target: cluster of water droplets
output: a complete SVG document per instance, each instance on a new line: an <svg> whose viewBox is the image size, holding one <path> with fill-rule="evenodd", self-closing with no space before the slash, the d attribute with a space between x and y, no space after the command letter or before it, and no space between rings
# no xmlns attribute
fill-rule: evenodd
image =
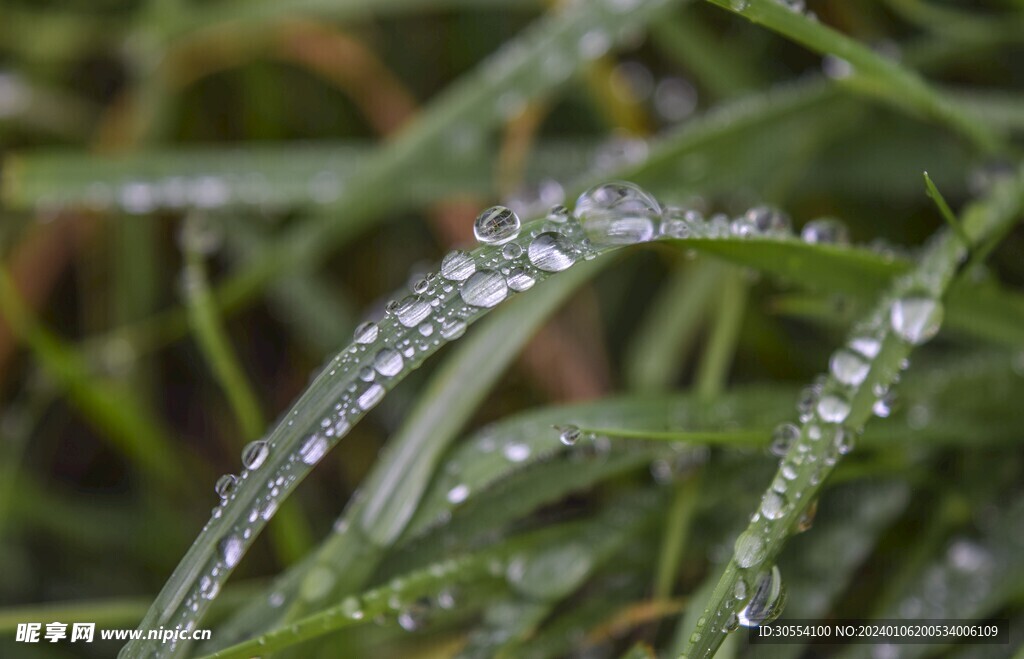
<svg viewBox="0 0 1024 659"><path fill-rule="evenodd" d="M412 281L408 290L386 304L383 317L360 324L354 332L353 343L324 366L310 390L329 391L333 404L325 414L322 401L301 399L270 436L247 445L242 454L242 472L219 478L215 490L221 501L207 526L221 530L217 553L210 558L194 589L186 593L174 617L156 624L182 624L197 617L204 600L213 599L221 583L289 491L363 415L377 405L390 387L445 343L460 337L468 326L489 309L580 262L625 245L690 237L792 238L788 216L768 207L758 207L733 220L720 215L707 219L692 209L665 208L649 193L632 183L614 182L593 187L579 196L573 211L557 204L540 220L524 225L513 210L499 206L482 211L472 227L479 245L471 251L456 249L444 256L439 269ZM915 323L923 307L916 305L893 317L914 336L927 334L928 324ZM468 485L456 482L445 495L451 505L459 505L471 494ZM508 443L502 450L509 461L522 461L530 456L530 448ZM575 444L583 433L569 426L558 431L563 444ZM815 230L809 242L822 242L843 234L833 228L829 231ZM279 451L278 438L297 434L305 436L293 447ZM607 438L588 438L585 444L599 453L606 449ZM818 406L831 418L840 419L844 410L824 403ZM242 505L242 515L234 511L226 526L219 521L226 509ZM243 485L258 472L260 488L247 488Z"/></svg>

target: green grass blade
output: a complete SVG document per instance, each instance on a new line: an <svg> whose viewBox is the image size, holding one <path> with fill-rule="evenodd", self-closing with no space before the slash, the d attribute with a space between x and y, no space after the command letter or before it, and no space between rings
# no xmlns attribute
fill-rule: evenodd
<svg viewBox="0 0 1024 659"><path fill-rule="evenodd" d="M734 594L741 578L748 586L764 571L770 567L801 516L841 455L847 433L856 437L871 416L878 394L892 386L901 369L900 365L915 345L930 337L941 322L941 309L928 317L929 331L925 334L910 332L897 320L903 311L896 306L909 296L921 296L927 305L939 305L965 254L965 246L951 234L943 233L931 244L913 271L897 279L871 315L854 329L851 338L870 335L877 344L874 357L864 357L868 370L859 383L851 385L840 383L834 374L830 376L812 409L806 413L800 434L783 459L772 486L762 498L761 512L737 539L734 553L717 584L684 653L689 657L702 658L713 656L737 621L737 601ZM963 228L974 243L998 234L1015 221L1024 203L1024 170L1019 170L1014 178L994 188L987 198L970 206L964 216Z"/></svg>

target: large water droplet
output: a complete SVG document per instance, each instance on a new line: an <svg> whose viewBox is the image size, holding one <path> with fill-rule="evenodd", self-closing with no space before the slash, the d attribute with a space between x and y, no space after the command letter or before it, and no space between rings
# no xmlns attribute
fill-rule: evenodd
<svg viewBox="0 0 1024 659"><path fill-rule="evenodd" d="M521 226L520 219L512 210L502 206L494 206L481 213L476 219L473 227L474 235L479 242L485 244L503 244L515 238L519 233Z"/></svg>
<svg viewBox="0 0 1024 659"><path fill-rule="evenodd" d="M767 520L776 520L782 518L788 511L788 503L784 494L771 490L763 496L760 508L761 513Z"/></svg>
<svg viewBox="0 0 1024 659"><path fill-rule="evenodd" d="M503 449L503 454L510 462L517 463L522 462L529 458L531 452L531 448L529 444L516 442L511 442L513 443L506 444Z"/></svg>
<svg viewBox="0 0 1024 659"><path fill-rule="evenodd" d="M508 286L504 278L500 273L489 270L481 270L470 276L462 285L460 289L460 294L464 302L473 306L488 308L496 305L506 298L508 292Z"/></svg>
<svg viewBox="0 0 1024 659"><path fill-rule="evenodd" d="M231 474L224 474L215 482L215 493L222 499L227 499L234 491L238 485L238 481L237 477Z"/></svg>
<svg viewBox="0 0 1024 659"><path fill-rule="evenodd" d="M557 272L562 271L572 266L576 259L576 251L572 242L560 233L554 232L545 232L538 235L530 244L527 252L530 262L539 269L548 272Z"/></svg>
<svg viewBox="0 0 1024 659"><path fill-rule="evenodd" d="M453 504L457 504L461 503L467 499L470 493L470 488L465 484L458 484L449 490L446 497L449 502Z"/></svg>
<svg viewBox="0 0 1024 659"><path fill-rule="evenodd" d="M732 222L732 232L739 236L774 234L780 234L789 232L791 224L788 216L778 210L768 206L759 206L750 209L742 216Z"/></svg>
<svg viewBox="0 0 1024 659"><path fill-rule="evenodd" d="M926 342L935 336L941 325L943 318L943 308L940 302L934 298L922 295L912 295L898 300L892 305L890 317L892 330L905 341L913 345L919 345Z"/></svg>
<svg viewBox="0 0 1024 659"><path fill-rule="evenodd" d="M354 339L357 343L366 344L373 342L376 339L379 332L378 326L373 321L367 321L357 326L354 332Z"/></svg>
<svg viewBox="0 0 1024 659"><path fill-rule="evenodd" d="M454 250L446 255L442 261L440 271L443 277L451 281L463 281L473 274L476 269L476 264L472 258L466 251L460 250Z"/></svg>
<svg viewBox="0 0 1024 659"><path fill-rule="evenodd" d="M615 182L597 186L585 192L578 198L575 209L575 215L580 221L589 239L596 245L623 245L649 241L654 237L655 221L660 217L661 209L659 204L650 194L634 184L623 182Z"/></svg>
<svg viewBox="0 0 1024 659"><path fill-rule="evenodd" d="M325 438L317 434L312 436L304 443L299 452L300 457L303 462L310 465L316 464L326 453L328 449L328 443Z"/></svg>
<svg viewBox="0 0 1024 659"><path fill-rule="evenodd" d="M850 403L838 394L830 393L822 396L817 405L817 411L822 420L831 423L842 423L846 419L850 412Z"/></svg>
<svg viewBox="0 0 1024 659"><path fill-rule="evenodd" d="M362 410L367 411L371 409L381 401L385 393L384 387L377 383L373 383L358 397L356 402Z"/></svg>
<svg viewBox="0 0 1024 659"><path fill-rule="evenodd" d="M735 561L740 568L749 568L762 562L767 554L765 543L762 538L752 531L746 531L739 536L736 541L734 547Z"/></svg>
<svg viewBox="0 0 1024 659"><path fill-rule="evenodd" d="M747 604L738 614L739 624L745 627L756 627L773 620L780 614L784 603L784 599L781 575L777 566L773 566L770 570L759 575L755 583L751 597Z"/></svg>
<svg viewBox="0 0 1024 659"><path fill-rule="evenodd" d="M877 338L869 336L861 336L850 339L849 347L854 351L860 354L868 360L874 359L878 354L881 348L881 343Z"/></svg>
<svg viewBox="0 0 1024 659"><path fill-rule="evenodd" d="M515 268L509 272L506 280L509 287L513 290L520 292L530 289L535 284L535 280L531 275L521 268Z"/></svg>
<svg viewBox="0 0 1024 659"><path fill-rule="evenodd" d="M830 218L820 218L807 223L801 231L801 237L804 242L813 244L849 245L849 233L845 224L838 219Z"/></svg>
<svg viewBox="0 0 1024 659"><path fill-rule="evenodd" d="M800 436L800 431L798 427L791 423L784 423L778 425L773 431L770 449L773 454L780 457L786 454L790 447Z"/></svg>
<svg viewBox="0 0 1024 659"><path fill-rule="evenodd" d="M221 557L227 567L231 568L238 564L243 553L244 547L242 540L238 536L231 535L222 539L219 544L219 549Z"/></svg>
<svg viewBox="0 0 1024 659"><path fill-rule="evenodd" d="M401 300L396 309L395 314L401 324L406 327L414 327L429 316L432 311L430 304L422 297L418 295L410 295Z"/></svg>
<svg viewBox="0 0 1024 659"><path fill-rule="evenodd" d="M380 374L391 378L401 372L404 362L402 355L397 351L390 347L386 347L377 352L374 358L374 367Z"/></svg>
<svg viewBox="0 0 1024 659"><path fill-rule="evenodd" d="M263 465L269 455L269 445L267 441L263 440L256 440L246 444L242 451L241 458L243 466L250 470L254 470Z"/></svg>
<svg viewBox="0 0 1024 659"><path fill-rule="evenodd" d="M562 444L566 446L573 446L578 442L582 435L582 433L578 427L574 425L567 425L565 426L556 426L556 428L559 432L559 439Z"/></svg>
<svg viewBox="0 0 1024 659"><path fill-rule="evenodd" d="M832 355L830 362L830 370L832 374L840 383L850 386L859 386L865 379L870 369L870 364L857 353L848 349L840 349Z"/></svg>

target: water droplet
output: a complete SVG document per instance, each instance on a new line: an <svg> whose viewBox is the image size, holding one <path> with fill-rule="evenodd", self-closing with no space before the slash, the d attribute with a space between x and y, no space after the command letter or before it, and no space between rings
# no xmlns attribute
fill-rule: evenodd
<svg viewBox="0 0 1024 659"><path fill-rule="evenodd" d="M457 319L450 319L442 322L440 332L442 337L448 340L453 340L459 338L465 331L466 327L466 323Z"/></svg>
<svg viewBox="0 0 1024 659"><path fill-rule="evenodd" d="M563 205L560 204L552 206L547 215L547 220L558 223L564 223L568 221L570 217L570 211Z"/></svg>
<svg viewBox="0 0 1024 659"><path fill-rule="evenodd" d="M766 519L775 520L782 518L788 511L789 507L784 494L771 490L763 496L760 508L760 512Z"/></svg>
<svg viewBox="0 0 1024 659"><path fill-rule="evenodd" d="M446 610L450 610L455 607L457 600L457 593L455 588L445 588L438 593L436 597L436 602L439 608Z"/></svg>
<svg viewBox="0 0 1024 659"><path fill-rule="evenodd" d="M766 546L762 538L757 535L752 531L746 531L739 536L736 541L734 547L734 552L736 564L741 568L749 568L762 562L767 554Z"/></svg>
<svg viewBox="0 0 1024 659"><path fill-rule="evenodd" d="M773 431L770 449L772 454L780 457L786 454L790 447L800 436L800 431L798 427L791 423L784 423L778 425Z"/></svg>
<svg viewBox="0 0 1024 659"><path fill-rule="evenodd" d="M357 326L354 332L354 339L357 343L364 344L372 343L377 337L379 332L378 327L373 321L367 321Z"/></svg>
<svg viewBox="0 0 1024 659"><path fill-rule="evenodd" d="M376 383L372 383L357 399L357 403L362 410L367 411L373 408L383 397L385 393L384 387Z"/></svg>
<svg viewBox="0 0 1024 659"><path fill-rule="evenodd" d="M913 345L919 345L925 343L936 335L941 325L943 318L943 308L940 302L934 298L922 295L912 295L896 301L892 306L890 316L891 326L894 332L905 341Z"/></svg>
<svg viewBox="0 0 1024 659"><path fill-rule="evenodd" d="M451 281L463 281L472 275L476 269L476 264L470 255L466 251L460 250L454 250L446 255L442 261L440 271L443 277Z"/></svg>
<svg viewBox="0 0 1024 659"><path fill-rule="evenodd" d="M881 348L881 343L877 338L868 336L862 336L851 339L849 346L852 350L862 355L868 360L874 359L878 354Z"/></svg>
<svg viewBox="0 0 1024 659"><path fill-rule="evenodd" d="M611 46L611 41L608 35L602 30L598 29L594 29L587 32L580 38L578 46L579 52L581 57L586 60L592 60L600 57L607 53Z"/></svg>
<svg viewBox="0 0 1024 659"><path fill-rule="evenodd" d="M842 384L855 387L860 385L866 377L870 369L870 364L861 357L858 353L848 349L840 349L832 355L830 362L830 370L833 376Z"/></svg>
<svg viewBox="0 0 1024 659"><path fill-rule="evenodd" d="M264 440L257 440L247 443L242 451L241 458L243 466L247 469L251 470L255 470L262 466L269 455L270 450L268 442Z"/></svg>
<svg viewBox="0 0 1024 659"><path fill-rule="evenodd" d="M657 201L648 193L634 184L622 182L615 182L597 186L583 193L577 200L575 214L591 241L598 245L623 245L649 241L654 237L655 221L660 217L661 209Z"/></svg>
<svg viewBox="0 0 1024 659"><path fill-rule="evenodd" d="M542 232L530 244L528 248L528 257L531 263L540 270L548 272L557 272L562 271L572 266L576 259L576 250L571 241L562 234L555 232Z"/></svg>
<svg viewBox="0 0 1024 659"><path fill-rule="evenodd" d="M572 446L576 444L582 435L580 429L574 425L569 425L565 426L558 426L554 427L559 431L559 439L562 444L566 446Z"/></svg>
<svg viewBox="0 0 1024 659"><path fill-rule="evenodd" d="M820 218L807 223L801 231L801 239L805 242L811 244L849 245L849 233L847 227L842 221L832 218Z"/></svg>
<svg viewBox="0 0 1024 659"><path fill-rule="evenodd" d="M449 502L453 504L457 504L461 503L467 499L470 493L469 485L463 484L459 484L449 490L446 497Z"/></svg>
<svg viewBox="0 0 1024 659"><path fill-rule="evenodd" d="M240 538L234 535L230 535L222 539L219 544L219 549L221 557L227 567L231 568L238 564L242 556L244 548L244 544Z"/></svg>
<svg viewBox="0 0 1024 659"><path fill-rule="evenodd" d="M749 601L739 613L739 624L745 627L756 627L775 619L780 614L784 603L784 599L781 575L777 566L773 566L770 570L759 575L753 588L753 592Z"/></svg>
<svg viewBox="0 0 1024 659"><path fill-rule="evenodd" d="M432 311L430 304L422 297L418 295L410 295L401 300L395 310L395 314L401 324L406 327L414 327L429 316Z"/></svg>
<svg viewBox="0 0 1024 659"><path fill-rule="evenodd" d="M513 443L506 444L503 449L503 455L511 462L517 463L522 462L528 459L531 453L531 448L529 444L516 442L511 442Z"/></svg>
<svg viewBox="0 0 1024 659"><path fill-rule="evenodd" d="M535 279L521 268L515 268L509 272L506 280L509 287L513 290L521 292L530 289L535 283Z"/></svg>
<svg viewBox="0 0 1024 659"><path fill-rule="evenodd" d="M856 437L854 433L844 429L838 428L833 440L835 450L838 455L847 455L854 449Z"/></svg>
<svg viewBox="0 0 1024 659"><path fill-rule="evenodd" d="M377 352L374 358L374 367L382 376L392 377L401 372L404 362L402 355L392 348L386 347Z"/></svg>
<svg viewBox="0 0 1024 659"><path fill-rule="evenodd" d="M359 599L353 596L349 596L342 601L340 606L342 614L347 617L352 619L359 620L363 618L365 614L362 611Z"/></svg>
<svg viewBox="0 0 1024 659"><path fill-rule="evenodd" d="M745 581L741 578L739 578L736 583L734 587L733 594L735 599L741 601L746 599L747 595L747 586Z"/></svg>
<svg viewBox="0 0 1024 659"><path fill-rule="evenodd" d="M746 10L749 6L749 0L730 0L730 6L734 11L738 12L742 12Z"/></svg>
<svg viewBox="0 0 1024 659"><path fill-rule="evenodd" d="M488 308L496 305L506 298L508 292L508 286L504 278L500 273L489 270L480 270L469 277L462 285L460 289L460 294L464 302L473 306Z"/></svg>
<svg viewBox="0 0 1024 659"><path fill-rule="evenodd" d="M817 405L817 411L821 419L829 423L842 423L846 419L850 412L850 405L848 401L837 394L831 393L822 396Z"/></svg>
<svg viewBox="0 0 1024 659"><path fill-rule="evenodd" d="M677 77L670 77L662 80L656 86L654 93L654 106L657 113L665 120L669 122L677 122L687 118L696 110L698 101L698 92L690 82L685 79Z"/></svg>
<svg viewBox="0 0 1024 659"><path fill-rule="evenodd" d="M826 55L822 61L822 69L826 76L836 80L850 78L854 72L854 66L848 61L842 58L832 55Z"/></svg>
<svg viewBox="0 0 1024 659"><path fill-rule="evenodd" d="M506 243L502 249L502 256L507 260L514 260L522 255L522 248L519 244L513 243Z"/></svg>
<svg viewBox="0 0 1024 659"><path fill-rule="evenodd" d="M788 216L780 211L768 206L759 206L750 209L742 216L736 219L732 224L732 233L741 236L771 234L781 234L790 232L791 223Z"/></svg>
<svg viewBox="0 0 1024 659"><path fill-rule="evenodd" d="M873 414L880 418L886 418L890 416L896 403L897 397L894 391L886 389L874 403L872 409Z"/></svg>
<svg viewBox="0 0 1024 659"><path fill-rule="evenodd" d="M222 499L227 499L234 491L238 484L238 478L231 474L224 474L215 482L215 493Z"/></svg>
<svg viewBox="0 0 1024 659"><path fill-rule="evenodd" d="M301 448L299 454L302 461L307 464L312 465L317 463L326 453L329 447L326 439L318 434L315 434L306 441Z"/></svg>
<svg viewBox="0 0 1024 659"><path fill-rule="evenodd" d="M498 245L513 240L519 233L521 226L519 217L511 210L503 206L494 206L481 213L476 219L473 228L474 234L479 243Z"/></svg>

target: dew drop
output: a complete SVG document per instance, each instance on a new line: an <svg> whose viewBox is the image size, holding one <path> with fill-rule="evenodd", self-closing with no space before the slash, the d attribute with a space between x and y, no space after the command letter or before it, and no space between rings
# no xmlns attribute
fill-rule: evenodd
<svg viewBox="0 0 1024 659"><path fill-rule="evenodd" d="M739 536L736 541L734 547L735 560L737 565L741 568L749 568L762 562L768 553L763 539L751 531L746 531Z"/></svg>
<svg viewBox="0 0 1024 659"><path fill-rule="evenodd" d="M849 245L849 233L845 224L838 219L830 218L820 218L807 223L801 231L801 238L805 243L815 244Z"/></svg>
<svg viewBox="0 0 1024 659"><path fill-rule="evenodd" d="M461 503L467 499L470 493L469 487L465 484L459 484L450 489L447 494L446 497L449 503L456 504Z"/></svg>
<svg viewBox="0 0 1024 659"><path fill-rule="evenodd" d="M510 462L517 463L525 461L530 457L531 451L529 444L517 442L513 442L505 445L503 449L503 454Z"/></svg>
<svg viewBox="0 0 1024 659"><path fill-rule="evenodd" d="M238 478L231 474L224 474L215 482L215 493L222 499L227 499L234 491L238 484Z"/></svg>
<svg viewBox="0 0 1024 659"><path fill-rule="evenodd" d="M562 271L572 266L576 259L575 247L569 239L557 232L542 232L530 244L527 251L528 257L531 263L540 270L548 272L557 272Z"/></svg>
<svg viewBox="0 0 1024 659"><path fill-rule="evenodd" d="M825 421L829 423L842 423L846 419L850 412L850 405L848 401L836 394L825 394L818 402L817 407L818 415Z"/></svg>
<svg viewBox="0 0 1024 659"><path fill-rule="evenodd" d="M745 581L741 578L737 580L737 581L734 587L733 594L735 599L741 601L746 599L747 595L747 586Z"/></svg>
<svg viewBox="0 0 1024 659"><path fill-rule="evenodd" d="M231 535L222 539L219 544L219 549L221 557L227 567L231 568L238 564L242 556L244 547L242 540L238 536Z"/></svg>
<svg viewBox="0 0 1024 659"><path fill-rule="evenodd" d="M773 430L770 448L772 454L780 457L786 454L790 447L800 436L800 431L798 427L791 423L784 423L779 425Z"/></svg>
<svg viewBox="0 0 1024 659"><path fill-rule="evenodd" d="M307 464L312 465L317 463L326 453L328 449L328 443L326 439L318 434L315 434L306 441L301 448L299 454L302 461Z"/></svg>
<svg viewBox="0 0 1024 659"><path fill-rule="evenodd" d="M357 326L354 332L354 339L357 343L364 344L372 343L377 337L379 332L378 327L373 321L367 321Z"/></svg>
<svg viewBox="0 0 1024 659"><path fill-rule="evenodd" d="M581 194L576 203L575 215L580 221L589 239L597 245L622 245L650 241L655 232L655 220L660 217L661 209L657 201L647 192L632 183L615 182L597 186Z"/></svg>
<svg viewBox="0 0 1024 659"><path fill-rule="evenodd" d="M382 375L388 377L392 377L401 372L404 362L402 355L397 351L390 347L386 347L377 352L374 358L374 368Z"/></svg>
<svg viewBox="0 0 1024 659"><path fill-rule="evenodd" d="M745 627L756 627L775 619L780 614L784 603L784 599L781 575L777 566L773 566L770 570L759 575L755 583L750 600L738 614L739 624Z"/></svg>
<svg viewBox="0 0 1024 659"><path fill-rule="evenodd" d="M768 206L759 206L750 209L742 216L736 219L732 225L732 233L740 236L788 233L791 225L789 217L780 211Z"/></svg>
<svg viewBox="0 0 1024 659"><path fill-rule="evenodd" d="M551 207L549 211L546 220L559 223L564 223L568 221L570 217L570 211L563 205L559 204Z"/></svg>
<svg viewBox="0 0 1024 659"><path fill-rule="evenodd" d="M869 360L874 359L878 354L881 348L881 343L877 338L868 336L862 336L851 339L849 346L852 350L862 355Z"/></svg>
<svg viewBox="0 0 1024 659"><path fill-rule="evenodd" d="M357 403L362 410L368 411L378 404L383 397L385 393L384 387L376 383L372 383L357 399Z"/></svg>
<svg viewBox="0 0 1024 659"><path fill-rule="evenodd" d="M424 300L424 298L418 295L410 295L401 300L395 310L395 314L401 324L406 327L414 327L428 317L432 311L430 304Z"/></svg>
<svg viewBox="0 0 1024 659"><path fill-rule="evenodd" d="M443 277L451 281L463 281L472 275L476 269L476 264L470 255L466 251L460 250L454 250L446 255L442 261L440 272Z"/></svg>
<svg viewBox="0 0 1024 659"><path fill-rule="evenodd" d="M837 431L833 440L835 450L838 455L847 455L852 451L855 445L855 436L853 432L840 428Z"/></svg>
<svg viewBox="0 0 1024 659"><path fill-rule="evenodd" d="M913 295L897 300L891 307L890 321L893 331L902 339L912 345L919 345L925 343L936 335L941 325L943 318L943 308L940 302L934 298L922 295Z"/></svg>
<svg viewBox="0 0 1024 659"><path fill-rule="evenodd" d="M833 376L842 384L855 387L860 385L865 379L870 369L870 364L857 353L849 349L840 349L832 355L830 362L830 370Z"/></svg>
<svg viewBox="0 0 1024 659"><path fill-rule="evenodd" d="M508 293L508 286L504 278L500 273L490 270L480 270L469 277L462 285L460 289L460 294L464 302L473 306L488 308L493 307L505 299Z"/></svg>
<svg viewBox="0 0 1024 659"><path fill-rule="evenodd" d="M760 512L766 519L775 520L782 518L788 510L788 504L784 494L771 490L763 496L760 508Z"/></svg>
<svg viewBox="0 0 1024 659"><path fill-rule="evenodd" d="M254 440L245 445L242 451L241 458L243 466L247 469L254 470L263 465L269 455L270 450L267 440Z"/></svg>
<svg viewBox="0 0 1024 659"><path fill-rule="evenodd" d="M498 245L513 240L519 233L521 225L519 217L511 210L503 206L495 206L482 212L476 219L473 228L474 234L479 243Z"/></svg>
<svg viewBox="0 0 1024 659"><path fill-rule="evenodd" d="M574 425L569 425L565 426L556 426L556 428L559 432L559 439L562 444L566 446L573 446L578 442L582 434L579 428Z"/></svg>
<svg viewBox="0 0 1024 659"><path fill-rule="evenodd" d="M895 392L891 390L885 390L874 403L872 407L872 411L874 415L880 418L886 418L891 415L897 399Z"/></svg>
<svg viewBox="0 0 1024 659"><path fill-rule="evenodd" d="M506 281L509 287L513 290L520 292L530 289L535 283L535 279L528 273L521 268L515 268L509 272Z"/></svg>
<svg viewBox="0 0 1024 659"><path fill-rule="evenodd" d="M442 322L440 329L441 336L447 340L453 340L459 338L466 331L466 323L457 319L450 319Z"/></svg>

